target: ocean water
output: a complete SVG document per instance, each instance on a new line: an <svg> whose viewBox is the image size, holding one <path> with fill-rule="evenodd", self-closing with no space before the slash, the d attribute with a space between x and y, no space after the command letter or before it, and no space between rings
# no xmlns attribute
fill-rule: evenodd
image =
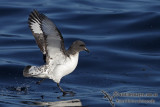
<svg viewBox="0 0 160 107"><path fill-rule="evenodd" d="M15 1L7 0L0 0L0 107L38 106L68 106L113 107L112 102L117 107L160 107L160 41L160 0L80 0L33 0L13 0ZM66 47L69 47L72 42L78 39L83 40L86 44L91 53L81 52L78 65L75 71L61 80L61 85L65 90L74 92L74 95L63 96L57 87L57 85L51 80L46 80L39 85L35 83L41 79L35 78L29 78L23 77L23 70L26 65L34 65L38 66L43 64L42 54L36 44L28 25L28 16L33 9L36 9L42 13L43 13L53 20L63 35Z"/></svg>

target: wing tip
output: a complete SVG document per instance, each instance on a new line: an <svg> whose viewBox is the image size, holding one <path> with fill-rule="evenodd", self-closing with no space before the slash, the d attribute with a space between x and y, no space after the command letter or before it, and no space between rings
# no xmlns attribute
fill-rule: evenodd
<svg viewBox="0 0 160 107"><path fill-rule="evenodd" d="M35 9L32 9L34 10L30 12L28 19L28 24L32 24L30 23L33 22L35 23L36 22L40 24L41 24L42 20L46 18L46 16L44 14L40 13Z"/></svg>
<svg viewBox="0 0 160 107"><path fill-rule="evenodd" d="M36 21L36 20L41 21L39 17L40 15L38 11L37 10L33 10L29 15L28 22L33 22L33 20Z"/></svg>
<svg viewBox="0 0 160 107"><path fill-rule="evenodd" d="M28 17L28 25L29 25L29 27L33 33L42 33L42 30L41 30L42 18L41 18L41 14L35 9L33 11L31 11L31 13L29 14L29 17ZM37 29L38 29L38 30ZM36 31L37 30L37 31Z"/></svg>

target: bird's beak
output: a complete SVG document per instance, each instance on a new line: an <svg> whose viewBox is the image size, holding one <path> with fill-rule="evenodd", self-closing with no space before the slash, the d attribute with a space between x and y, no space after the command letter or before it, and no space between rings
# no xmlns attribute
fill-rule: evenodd
<svg viewBox="0 0 160 107"><path fill-rule="evenodd" d="M85 51L89 53L90 51L86 48L84 48Z"/></svg>

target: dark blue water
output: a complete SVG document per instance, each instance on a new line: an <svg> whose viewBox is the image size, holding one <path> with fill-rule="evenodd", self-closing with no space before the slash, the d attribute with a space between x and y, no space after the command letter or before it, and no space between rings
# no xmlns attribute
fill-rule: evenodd
<svg viewBox="0 0 160 107"><path fill-rule="evenodd" d="M102 90L109 94L111 96L113 96L114 92L125 93L142 93L144 94L149 93L156 94L156 96L130 97L117 96L112 99L116 107L160 107L160 94L160 34L160 0L84 0L86 1L70 0L67 1L63 0L22 0L1 0L0 3L0 106L8 107L27 106L55 106L56 104L70 106L76 104L80 106L88 106L92 107L95 106L112 107L109 100L103 95ZM81 52L78 66L73 73L63 78L60 85L66 90L75 92L75 96L62 96L62 94L52 80L46 80L40 85L34 84L41 79L31 78L25 78L22 73L25 66L28 65L42 65L43 63L42 55L35 42L27 22L28 16L33 9L36 9L45 14L54 21L64 37L66 47L70 46L73 41L79 39L85 41L90 53ZM125 99L144 100L148 100L152 99L154 103L121 103L116 101Z"/></svg>

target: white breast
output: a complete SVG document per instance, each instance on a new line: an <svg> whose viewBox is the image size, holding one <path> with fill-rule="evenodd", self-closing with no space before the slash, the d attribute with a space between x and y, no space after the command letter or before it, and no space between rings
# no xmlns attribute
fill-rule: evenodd
<svg viewBox="0 0 160 107"><path fill-rule="evenodd" d="M51 72L53 73L51 73L49 78L52 79L57 83L59 83L62 77L67 75L74 71L74 70L76 67L78 63L79 55L79 53L78 53L74 55L70 55L70 57L67 57L64 63L65 64L57 65L57 67Z"/></svg>

